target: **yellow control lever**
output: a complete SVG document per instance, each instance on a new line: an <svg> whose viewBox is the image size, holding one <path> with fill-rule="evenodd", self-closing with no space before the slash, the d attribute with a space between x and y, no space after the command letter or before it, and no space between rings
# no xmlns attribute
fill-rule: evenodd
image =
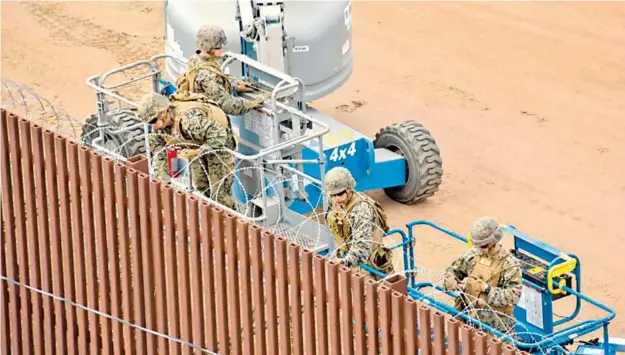
<svg viewBox="0 0 625 355"><path fill-rule="evenodd" d="M563 259L564 262L554 266L548 270L547 279L547 283L549 291L553 294L559 294L563 292L561 287L565 284L565 280L561 278L557 290L553 285L553 279L561 276L572 271L576 268L577 264L577 260L564 253L562 253L558 256Z"/></svg>

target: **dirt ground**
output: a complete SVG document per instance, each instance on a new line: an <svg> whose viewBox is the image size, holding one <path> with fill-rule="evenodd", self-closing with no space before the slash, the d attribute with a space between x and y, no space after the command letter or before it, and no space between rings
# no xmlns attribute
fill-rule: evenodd
<svg viewBox="0 0 625 355"><path fill-rule="evenodd" d="M625 100L625 3L507 3L357 2L353 4L355 70L349 82L337 92L313 105L372 137L382 125L414 118L430 129L441 148L444 164L444 181L439 193L422 205L402 206L386 198L382 192L371 193L381 200L396 227L414 219L428 219L464 234L475 217L491 214L503 223L513 224L526 233L580 257L583 270L583 289L586 294L614 308L618 314L611 335L625 337L625 187ZM98 2L24 3L2 2L2 77L27 85L75 117L83 117L95 111L94 96L84 79L119 65L164 52L162 3L152 2ZM437 272L464 250L460 242L435 234L419 234L416 263ZM350 112L341 111L340 106L359 100L365 104Z"/></svg>

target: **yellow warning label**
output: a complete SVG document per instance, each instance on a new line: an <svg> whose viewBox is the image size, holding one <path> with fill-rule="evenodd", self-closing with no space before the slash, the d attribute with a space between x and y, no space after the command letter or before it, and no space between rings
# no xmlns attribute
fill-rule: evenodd
<svg viewBox="0 0 625 355"><path fill-rule="evenodd" d="M533 274L538 274L545 271L545 269L541 267L535 267L527 271L530 273Z"/></svg>
<svg viewBox="0 0 625 355"><path fill-rule="evenodd" d="M354 130L344 129L342 130L337 130L329 132L323 138L326 143L330 146L336 146L341 145L354 140Z"/></svg>

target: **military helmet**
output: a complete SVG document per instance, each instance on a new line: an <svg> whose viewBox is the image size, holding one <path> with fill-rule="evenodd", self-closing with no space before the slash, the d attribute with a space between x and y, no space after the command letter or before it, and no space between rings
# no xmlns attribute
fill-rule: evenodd
<svg viewBox="0 0 625 355"><path fill-rule="evenodd" d="M355 181L352 176L350 172L346 168L342 167L335 167L327 172L325 179L326 190L330 195L334 195L343 192L349 188L353 189L355 185Z"/></svg>
<svg viewBox="0 0 625 355"><path fill-rule="evenodd" d="M472 243L477 247L483 247L492 244L498 243L503 237L503 233L498 222L494 218L490 217L481 217L474 222L470 228L470 234Z"/></svg>
<svg viewBox="0 0 625 355"><path fill-rule="evenodd" d="M168 98L162 95L153 92L142 97L138 104L137 115L141 120L147 123L151 123L162 113L171 107L171 103Z"/></svg>
<svg viewBox="0 0 625 355"><path fill-rule="evenodd" d="M227 39L226 35L224 31L221 27L213 25L205 25L198 30L196 40L197 44L197 48L202 51L207 53L215 49L224 47L227 43Z"/></svg>

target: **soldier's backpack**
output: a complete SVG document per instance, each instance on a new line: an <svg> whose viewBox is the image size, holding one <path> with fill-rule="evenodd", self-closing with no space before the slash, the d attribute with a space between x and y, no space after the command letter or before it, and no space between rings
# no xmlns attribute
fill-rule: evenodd
<svg viewBox="0 0 625 355"><path fill-rule="evenodd" d="M209 99L206 95L185 91L178 91L169 97L171 102L182 111L185 111L192 108L198 108L207 113L211 119L215 120L226 128L231 128L230 120L223 110L219 107L215 101Z"/></svg>
<svg viewBox="0 0 625 355"><path fill-rule="evenodd" d="M228 76L218 71L210 62L204 61L198 63L198 64L179 76L176 81L176 87L178 91L188 92L195 93L195 78L197 74L200 69L207 69L215 74L223 77L228 79Z"/></svg>
<svg viewBox="0 0 625 355"><path fill-rule="evenodd" d="M169 97L170 101L174 102L199 102L212 105L217 105L216 101L211 100L204 94L187 91L182 90L177 91Z"/></svg>

